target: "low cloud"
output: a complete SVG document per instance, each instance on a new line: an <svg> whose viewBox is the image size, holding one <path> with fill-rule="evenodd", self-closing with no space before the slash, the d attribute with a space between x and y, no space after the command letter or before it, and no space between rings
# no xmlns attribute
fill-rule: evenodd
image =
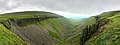
<svg viewBox="0 0 120 45"><path fill-rule="evenodd" d="M41 11L45 10L43 11L47 10L45 11L51 11L55 13L59 13L59 14L67 16L70 15L70 16L73 15L78 15L83 16L81 15L89 16L98 14L105 11L118 10L120 9L119 0L0 0L0 11L1 13L8 12L24 11L26 11L31 10L29 11L34 10L39 11L43 10Z"/></svg>

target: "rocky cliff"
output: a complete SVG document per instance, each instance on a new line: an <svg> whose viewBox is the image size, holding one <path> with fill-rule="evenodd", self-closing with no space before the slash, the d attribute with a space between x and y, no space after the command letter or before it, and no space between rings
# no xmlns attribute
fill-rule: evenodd
<svg viewBox="0 0 120 45"><path fill-rule="evenodd" d="M62 16L60 16L56 14L48 12L36 11L27 11L25 12L17 12L13 13L1 14L0 17L0 23L2 28L0 30L3 31L1 30L6 31L10 31L6 33L8 33L12 32L12 34L10 35L9 33L6 38L12 38L8 40L6 40L0 39L0 41L8 41L6 42L0 42L0 45L6 44L7 45L11 44L12 45L16 45L14 44L19 45L57 45L65 42L61 41L66 39L65 38L69 37L70 29L71 31L73 27L72 27L73 25L69 22L70 21ZM4 34L3 34L1 35L0 36L0 37L4 37ZM9 36L13 35L14 38L13 38ZM7 32L3 32L1 33L5 33ZM17 43L15 42L20 41ZM5 29L2 29L3 28ZM8 42L10 43L7 43Z"/></svg>

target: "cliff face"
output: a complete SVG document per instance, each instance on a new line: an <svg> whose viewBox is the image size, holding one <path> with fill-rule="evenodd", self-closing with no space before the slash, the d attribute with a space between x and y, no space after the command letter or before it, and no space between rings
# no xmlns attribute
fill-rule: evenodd
<svg viewBox="0 0 120 45"><path fill-rule="evenodd" d="M1 23L0 24L4 26L1 27L5 27L5 29L9 30L9 31L14 33L19 40L18 41L22 41L20 43L20 44L15 43L18 45L22 44L23 45L58 45L65 42L62 41L66 40L66 38L70 37L68 36L73 27L71 26L73 26L69 21L69 20L63 17L56 14L55 14L48 12L39 12L29 11L27 12L18 12L14 13L2 14L0 17L1 17L0 20ZM14 43L17 42L17 41L12 42ZM10 39L10 41L11 41L13 40ZM3 43L5 42L0 42ZM0 40L2 40L1 38ZM13 43L9 42L11 43L11 44Z"/></svg>
<svg viewBox="0 0 120 45"><path fill-rule="evenodd" d="M85 25L83 29L81 30L83 30L80 37L80 41L81 43L80 44L82 45L93 36L97 34L95 33L100 33L98 32L102 30L99 30L104 27L102 26L104 26L108 23L109 23L110 20L105 18L101 19L98 19L100 18L96 16L95 19L95 21L96 19L95 24L87 25Z"/></svg>
<svg viewBox="0 0 120 45"><path fill-rule="evenodd" d="M112 12L107 12L100 15L100 17L105 18L110 20L106 22L108 22L108 23L101 27L99 30L100 33L96 32L96 35L94 36L89 40L84 44L86 45L119 45L120 44L119 39L120 41L119 34L120 28L119 30L120 26L119 28L120 23L119 25L120 16L120 12L118 11L114 11Z"/></svg>
<svg viewBox="0 0 120 45"><path fill-rule="evenodd" d="M118 30L119 33L119 27L116 27L117 26L120 24L116 22L120 22L116 20L120 20L119 15L120 17L120 12L119 11L115 11L111 12L107 12L100 14L101 15L91 17L86 20L88 20L90 21L86 21L86 23L84 23L83 29L80 30L82 30L80 36L80 45L110 45L108 44L112 45L116 45L120 43L119 42L118 39L119 41L119 36L116 36L119 34L116 34L116 31ZM94 18L90 20L89 20L90 18ZM116 29L114 28L118 28ZM93 23L90 23L91 22Z"/></svg>

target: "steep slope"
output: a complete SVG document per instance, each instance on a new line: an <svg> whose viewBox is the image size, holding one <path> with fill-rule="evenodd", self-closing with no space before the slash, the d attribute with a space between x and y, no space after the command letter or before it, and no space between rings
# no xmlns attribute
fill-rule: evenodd
<svg viewBox="0 0 120 45"><path fill-rule="evenodd" d="M0 25L0 45L27 45L27 43L26 43L21 39L14 33L7 29L1 24Z"/></svg>
<svg viewBox="0 0 120 45"><path fill-rule="evenodd" d="M119 28L120 13L119 11L112 11L110 12L105 12L97 16L95 16L88 18L77 30L81 33L79 34L80 38L80 45L119 45L119 39L120 41L119 36L119 32L120 28L119 30L120 26ZM83 29L80 29L81 28Z"/></svg>
<svg viewBox="0 0 120 45"><path fill-rule="evenodd" d="M120 11L113 11L111 12L107 12L100 15L100 17L105 18L110 20L108 21L104 20L107 22L108 22L108 23L101 27L97 33L96 31L96 36L94 36L89 40L87 41L85 45L119 45L120 43L120 37L119 39L120 35L119 37L120 32L119 34L120 28L119 24L120 25L119 21L120 23L119 19L120 21ZM107 14L106 15L106 13L107 13Z"/></svg>
<svg viewBox="0 0 120 45"><path fill-rule="evenodd" d="M82 37L83 30L86 25L91 25L95 23L96 23L96 21L95 17L89 17L91 18L86 18L79 22L78 20L79 24L80 25L76 25L73 30L70 37L67 39L71 42L70 43L72 43L72 45L81 45L79 44L84 45L80 42L82 42L80 39L80 37ZM84 38L85 38L85 37L84 36ZM73 41L71 41L71 40L72 40Z"/></svg>
<svg viewBox="0 0 120 45"><path fill-rule="evenodd" d="M12 32L17 35L19 36L17 36L19 40L18 40L19 42L17 43L22 43L17 45L23 45L21 44L25 45L66 45L69 43L66 41L69 36L69 32L70 34L72 29L73 29L73 25L69 22L69 20L63 17L56 14L50 13L50 12L34 11L25 11L27 12L23 12L9 13L0 15L0 22L1 22L0 24L4 26L1 27L5 27L6 30ZM11 38L10 41L13 41ZM3 30L5 29L0 29ZM1 32L4 33L6 32ZM7 37L10 38L12 37ZM0 42L3 43L5 42ZM14 43L16 42L12 42ZM13 45L15 44L11 44ZM25 41L25 44L24 43Z"/></svg>

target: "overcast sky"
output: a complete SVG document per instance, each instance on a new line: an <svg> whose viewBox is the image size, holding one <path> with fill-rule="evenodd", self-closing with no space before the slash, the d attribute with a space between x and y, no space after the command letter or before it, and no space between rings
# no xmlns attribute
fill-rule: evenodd
<svg viewBox="0 0 120 45"><path fill-rule="evenodd" d="M86 16L96 15L101 13L105 11L118 10L120 10L120 0L0 0L0 13L11 12L26 11L30 10L31 12L31 10L40 11L48 11L52 12L65 16L84 16L88 17Z"/></svg>

